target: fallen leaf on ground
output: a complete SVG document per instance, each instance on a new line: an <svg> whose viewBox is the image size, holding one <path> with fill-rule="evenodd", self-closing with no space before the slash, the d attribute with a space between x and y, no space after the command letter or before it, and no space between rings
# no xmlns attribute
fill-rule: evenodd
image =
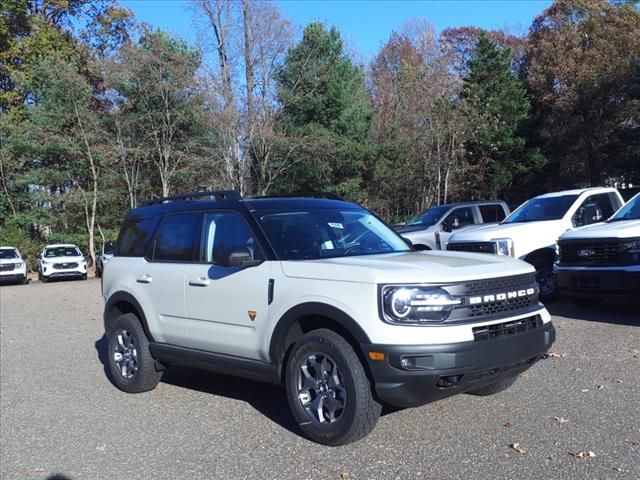
<svg viewBox="0 0 640 480"><path fill-rule="evenodd" d="M589 391L589 389L582 389L581 392L584 393Z"/></svg>
<svg viewBox="0 0 640 480"><path fill-rule="evenodd" d="M569 421L563 417L557 417L557 416L553 418L556 422L561 423L566 423Z"/></svg>
<svg viewBox="0 0 640 480"><path fill-rule="evenodd" d="M96 446L96 450L101 451L105 451L106 449L106 444L104 444L100 446Z"/></svg>
<svg viewBox="0 0 640 480"><path fill-rule="evenodd" d="M553 352L549 352L547 355L548 357L553 358L563 358L567 355L563 353Z"/></svg>
<svg viewBox="0 0 640 480"><path fill-rule="evenodd" d="M348 480L349 478L349 474L347 473L341 473L340 476L340 480Z"/></svg>
<svg viewBox="0 0 640 480"><path fill-rule="evenodd" d="M509 428L512 427L512 423L513 422L509 421L507 422L502 426Z"/></svg>
<svg viewBox="0 0 640 480"><path fill-rule="evenodd" d="M596 454L592 451L580 451L578 452L570 452L570 456L571 455L577 458L591 458L596 457Z"/></svg>
<svg viewBox="0 0 640 480"><path fill-rule="evenodd" d="M598 385L595 387L599 390L603 389L606 387L603 385Z"/></svg>
<svg viewBox="0 0 640 480"><path fill-rule="evenodd" d="M34 468L30 468L25 470L24 472L28 475L36 475L44 473L44 469L42 468L36 467Z"/></svg>
<svg viewBox="0 0 640 480"><path fill-rule="evenodd" d="M640 446L640 440L628 440L625 442L635 446Z"/></svg>
<svg viewBox="0 0 640 480"><path fill-rule="evenodd" d="M513 443L510 447L517 452L522 455L523 454L527 451L521 447L519 443Z"/></svg>

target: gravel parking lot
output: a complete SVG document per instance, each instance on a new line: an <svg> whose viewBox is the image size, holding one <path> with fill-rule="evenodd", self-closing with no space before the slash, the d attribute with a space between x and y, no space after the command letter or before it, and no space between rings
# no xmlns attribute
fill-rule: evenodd
<svg viewBox="0 0 640 480"><path fill-rule="evenodd" d="M290 417L283 390L277 387L184 368L169 368L157 390L139 395L124 394L110 384L103 367L106 342L103 338L99 280L75 281L0 287L1 334L0 477L4 479L133 479L198 478L299 479L544 478L636 479L640 477L640 317L637 306L576 307L562 302L551 307L559 336L551 357L527 371L511 389L493 397L459 396L416 409L387 412L371 435L358 443L338 448L322 447L303 438ZM596 457L576 458L573 454L592 451ZM517 443L523 454L511 447Z"/></svg>

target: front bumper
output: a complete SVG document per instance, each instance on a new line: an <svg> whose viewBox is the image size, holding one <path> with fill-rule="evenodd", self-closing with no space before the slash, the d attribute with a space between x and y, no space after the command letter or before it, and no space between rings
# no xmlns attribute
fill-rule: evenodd
<svg viewBox="0 0 640 480"><path fill-rule="evenodd" d="M361 344L365 356L375 384L375 390L379 399L388 404L399 407L414 407L488 385L502 378L515 375L527 369L543 357L555 340L555 330L551 322L543 323L541 318L537 327L521 331L505 331L492 339L491 335L466 342L425 346L409 346ZM384 360L371 360L369 352L384 352Z"/></svg>
<svg viewBox="0 0 640 480"><path fill-rule="evenodd" d="M20 282L26 280L26 271L12 271L8 272L0 272L0 282Z"/></svg>
<svg viewBox="0 0 640 480"><path fill-rule="evenodd" d="M597 295L607 296L640 294L640 266L616 267L564 267L558 266L556 270L558 287L560 291L575 297L587 297Z"/></svg>

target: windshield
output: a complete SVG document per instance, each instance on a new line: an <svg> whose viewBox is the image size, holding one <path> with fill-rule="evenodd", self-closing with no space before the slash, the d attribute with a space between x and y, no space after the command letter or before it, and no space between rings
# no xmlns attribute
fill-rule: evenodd
<svg viewBox="0 0 640 480"><path fill-rule="evenodd" d="M609 220L609 222L627 220L640 220L640 194L634 197L614 214Z"/></svg>
<svg viewBox="0 0 640 480"><path fill-rule="evenodd" d="M103 253L107 255L112 255L114 252L115 247L115 243L113 242L108 242L104 244L103 249Z"/></svg>
<svg viewBox="0 0 640 480"><path fill-rule="evenodd" d="M411 251L408 245L394 232L370 213L364 210L347 209L343 210L331 209L311 209L307 210L256 212L256 216L278 256L282 260L317 259Z"/></svg>
<svg viewBox="0 0 640 480"><path fill-rule="evenodd" d="M561 196L534 198L526 202L505 219L503 223L515 223L539 221L559 220L564 217L568 210L578 197L578 195L565 195Z"/></svg>
<svg viewBox="0 0 640 480"><path fill-rule="evenodd" d="M81 256L80 251L76 247L70 246L72 247L53 247L45 249L44 258L60 257L70 257Z"/></svg>
<svg viewBox="0 0 640 480"><path fill-rule="evenodd" d="M419 226L429 227L435 225L444 215L448 211L449 207L445 206L437 206L435 207L431 207L421 214L408 221L406 225L413 226Z"/></svg>
<svg viewBox="0 0 640 480"><path fill-rule="evenodd" d="M0 252L0 259L11 259L18 258L18 256L17 252L13 249L1 249Z"/></svg>

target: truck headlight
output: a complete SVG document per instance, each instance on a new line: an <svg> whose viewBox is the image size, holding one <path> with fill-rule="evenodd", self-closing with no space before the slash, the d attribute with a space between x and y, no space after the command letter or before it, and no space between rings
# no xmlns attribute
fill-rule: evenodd
<svg viewBox="0 0 640 480"><path fill-rule="evenodd" d="M440 287L392 286L384 286L381 290L382 313L386 322L398 324L421 324L437 322L442 322L448 318L456 305L460 304L461 300L454 299L450 294Z"/></svg>
<svg viewBox="0 0 640 480"><path fill-rule="evenodd" d="M640 239L634 239L628 244L629 248L628 252L631 253L640 253Z"/></svg>
<svg viewBox="0 0 640 480"><path fill-rule="evenodd" d="M495 239L492 241L496 242L496 254L501 255L514 257L514 249L513 240L509 238L502 238L500 239Z"/></svg>

